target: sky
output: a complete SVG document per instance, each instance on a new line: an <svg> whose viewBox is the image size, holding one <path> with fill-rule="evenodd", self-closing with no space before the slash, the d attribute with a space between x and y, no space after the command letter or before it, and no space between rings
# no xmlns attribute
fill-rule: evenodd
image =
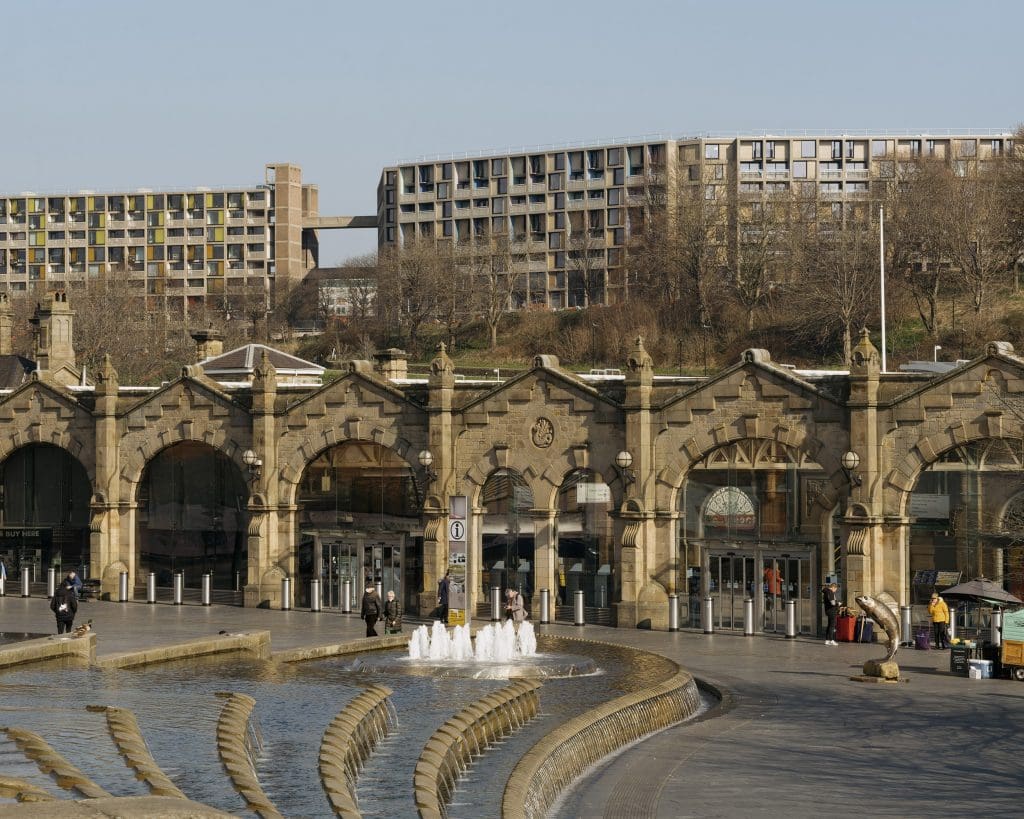
<svg viewBox="0 0 1024 819"><path fill-rule="evenodd" d="M262 182L266 163L291 162L302 166L304 182L318 185L321 215L373 215L382 167L423 157L658 134L668 137L820 131L881 131L1012 130L1024 120L1024 94L1019 83L1024 4L1016 0L719 1L587 0L324 2L245 0L179 0L169 3L110 0L11 0L0 15L4 62L0 181L1 193L248 186ZM375 230L321 232L322 266L376 250Z"/></svg>

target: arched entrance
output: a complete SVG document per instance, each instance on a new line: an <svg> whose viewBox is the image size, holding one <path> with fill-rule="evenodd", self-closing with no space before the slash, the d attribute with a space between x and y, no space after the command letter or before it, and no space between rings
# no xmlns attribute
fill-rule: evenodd
<svg viewBox="0 0 1024 819"><path fill-rule="evenodd" d="M826 539L820 528L824 518L814 504L826 481L822 468L801 451L774 440L744 439L711 451L689 471L679 496L680 530L679 551L686 574L678 587L686 589L691 626L699 623L701 598L712 597L716 628L743 629L744 600L753 599L755 627L771 632L784 630L786 602L794 600L797 631L814 633L818 619L819 545Z"/></svg>
<svg viewBox="0 0 1024 819"><path fill-rule="evenodd" d="M325 450L306 466L297 492L298 587L296 595L299 606L309 605L310 579L320 577L323 608L340 608L345 580L349 582L353 603L357 602L367 580L380 585L382 595L393 589L406 611L417 611L417 596L422 586L422 497L410 465L390 449L370 441L348 441Z"/></svg>
<svg viewBox="0 0 1024 819"><path fill-rule="evenodd" d="M238 599L225 598L241 604L240 595L247 577L247 506L249 490L238 468L227 456L204 443L185 440L159 452L146 466L139 485L137 524L137 583L143 583L149 572L155 572L158 587L172 586L173 573L182 572L186 588L199 588L204 573L211 573L213 589L239 595Z"/></svg>
<svg viewBox="0 0 1024 819"><path fill-rule="evenodd" d="M1024 589L1024 441L1019 439L985 438L958 445L947 451L921 472L908 501L907 515L911 518L909 552L910 599L913 604L924 605L933 590L940 590L961 581L983 576L998 583L1019 597ZM977 627L975 610L966 610L960 623L969 628Z"/></svg>
<svg viewBox="0 0 1024 819"><path fill-rule="evenodd" d="M48 568L55 567L58 577L73 569L87 575L89 564L89 523L91 490L87 474L80 462L64 449L50 444L31 444L15 450L0 466L0 554L11 577L23 569L28 571L32 582L42 582Z"/></svg>
<svg viewBox="0 0 1024 819"><path fill-rule="evenodd" d="M535 550L534 526L531 512L534 507L534 495L524 477L515 470L502 468L492 473L484 484L481 495L484 511L482 531L482 552L479 600L488 601L491 587L514 588L523 594L527 606L533 593L535 572L534 560Z"/></svg>
<svg viewBox="0 0 1024 819"><path fill-rule="evenodd" d="M567 475L558 491L557 600L560 605L573 605L575 591L583 591L585 606L610 611L614 590L614 546L611 516L612 502L607 485L590 469L577 469ZM606 619L607 613L598 614L599 620Z"/></svg>

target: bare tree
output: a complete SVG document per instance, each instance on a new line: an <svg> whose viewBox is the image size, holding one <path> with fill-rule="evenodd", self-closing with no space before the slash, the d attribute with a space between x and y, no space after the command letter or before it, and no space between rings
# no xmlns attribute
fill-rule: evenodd
<svg viewBox="0 0 1024 819"><path fill-rule="evenodd" d="M726 185L717 185L706 176L701 182L681 182L672 186L653 180L645 187L646 197L641 206L630 209L631 240L628 249L628 267L635 291L643 298L655 299L664 306L663 314L673 323L700 327L710 323L712 292L719 281L724 264L728 203Z"/></svg>
<svg viewBox="0 0 1024 819"><path fill-rule="evenodd" d="M729 245L728 266L725 272L732 297L744 311L746 318L746 329L751 332L754 328L756 310L766 302L781 278L779 268L784 264L787 253L787 231L791 216L791 198L785 194L777 194L757 201L738 201L734 206L736 230Z"/></svg>
<svg viewBox="0 0 1024 819"><path fill-rule="evenodd" d="M934 338L937 334L937 306L943 290L949 283L948 238L944 233L942 211L949 199L952 178L948 168L941 160L913 158L897 163L894 175L886 186L885 207L885 225L887 268L901 280L911 294L925 330Z"/></svg>
<svg viewBox="0 0 1024 819"><path fill-rule="evenodd" d="M605 267L604 226L583 225L584 211L575 211L571 214L570 223L567 258L567 273L568 307L585 307L605 303L606 272ZM603 211L590 211L604 218Z"/></svg>
<svg viewBox="0 0 1024 819"><path fill-rule="evenodd" d="M842 340L843 361L851 360L854 333L878 310L877 271L878 236L877 224L865 218L833 223L827 221L807 225L793 244L795 265L799 272L799 279L793 291L804 320L816 325L819 337L827 337L837 330Z"/></svg>
<svg viewBox="0 0 1024 819"><path fill-rule="evenodd" d="M418 346L422 325L438 316L439 302L443 291L442 280L451 262L450 251L440 250L431 240L408 242L404 246L391 249L381 255L379 264L378 295L379 313L389 333L411 349Z"/></svg>
<svg viewBox="0 0 1024 819"><path fill-rule="evenodd" d="M516 280L513 269L515 262L507 236L494 236L491 240L490 253L485 256L478 255L476 259L474 288L478 295L478 304L489 332L490 346L492 350L497 347L499 325L510 309Z"/></svg>

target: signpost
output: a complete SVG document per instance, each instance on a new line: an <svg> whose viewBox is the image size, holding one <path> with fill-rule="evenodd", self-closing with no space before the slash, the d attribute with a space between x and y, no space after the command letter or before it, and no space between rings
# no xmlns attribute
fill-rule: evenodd
<svg viewBox="0 0 1024 819"><path fill-rule="evenodd" d="M467 536L468 514L468 496L449 496L448 549L447 569L449 576L448 625L465 625L467 604L467 561L468 543Z"/></svg>

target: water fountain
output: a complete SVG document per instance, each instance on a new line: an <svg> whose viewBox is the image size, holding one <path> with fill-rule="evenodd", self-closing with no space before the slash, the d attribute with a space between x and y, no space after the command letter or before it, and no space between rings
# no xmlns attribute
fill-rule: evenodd
<svg viewBox="0 0 1024 819"><path fill-rule="evenodd" d="M409 644L409 660L428 659L432 661L450 660L459 662L473 660L480 662L496 662L507 663L519 658L536 656L536 638L532 625L524 621L517 630L513 622L509 620L502 625L492 624L478 630L474 647L469 626L456 625L450 634L441 622L435 621L429 631L426 625L419 626L413 634Z"/></svg>

